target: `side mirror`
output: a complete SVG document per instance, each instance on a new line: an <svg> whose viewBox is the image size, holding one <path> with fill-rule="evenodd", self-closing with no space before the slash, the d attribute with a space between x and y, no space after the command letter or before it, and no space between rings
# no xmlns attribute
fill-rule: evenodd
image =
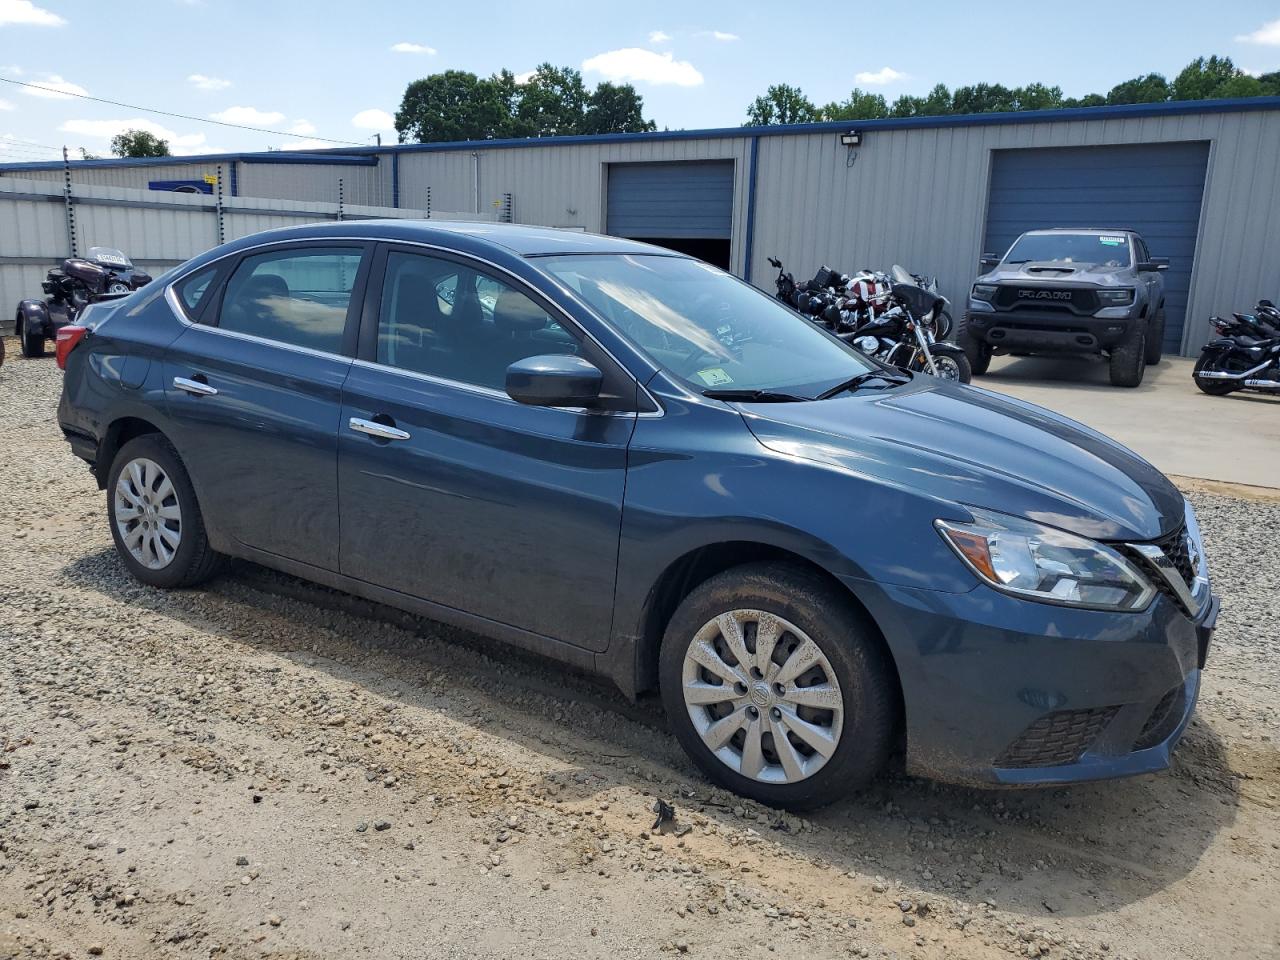
<svg viewBox="0 0 1280 960"><path fill-rule="evenodd" d="M507 368L505 386L507 394L517 402L535 406L560 407L588 407L598 401L603 383L603 375L599 368L582 358L571 355L540 355L517 361Z"/></svg>
<svg viewBox="0 0 1280 960"><path fill-rule="evenodd" d="M999 265L1001 259L998 255L987 253L983 253L980 259L980 265L983 271L988 271Z"/></svg>
<svg viewBox="0 0 1280 960"><path fill-rule="evenodd" d="M1165 271L1169 270L1169 262L1168 258L1160 257L1154 257L1147 261L1137 262L1136 269L1140 272Z"/></svg>

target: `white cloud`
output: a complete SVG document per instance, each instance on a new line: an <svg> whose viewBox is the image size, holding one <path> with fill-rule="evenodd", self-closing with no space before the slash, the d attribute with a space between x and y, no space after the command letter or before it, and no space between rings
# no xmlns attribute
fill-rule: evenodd
<svg viewBox="0 0 1280 960"><path fill-rule="evenodd" d="M701 73L688 61L677 61L670 52L661 53L639 48L625 48L600 54L583 61L582 70L591 73L597 73L612 81L636 81L659 85L673 85L689 87L701 85L704 79Z"/></svg>
<svg viewBox="0 0 1280 960"><path fill-rule="evenodd" d="M333 144L321 140L311 139L304 139L283 144L279 149L292 151L301 150L310 150L332 148Z"/></svg>
<svg viewBox="0 0 1280 960"><path fill-rule="evenodd" d="M209 152L204 133L180 134L148 119L135 117L128 119L102 120L69 120L60 125L59 131L102 140L107 140L127 130L143 130L161 139L168 141L171 152L175 155L181 155L199 152Z"/></svg>
<svg viewBox="0 0 1280 960"><path fill-rule="evenodd" d="M198 89L206 91L217 91L225 89L231 86L231 82L220 78L198 74L193 74L188 76L187 80Z"/></svg>
<svg viewBox="0 0 1280 960"><path fill-rule="evenodd" d="M1248 34L1237 35L1234 39L1238 42L1269 46L1280 46L1280 18L1265 23L1256 30Z"/></svg>
<svg viewBox="0 0 1280 960"><path fill-rule="evenodd" d="M15 24L22 25L47 26L65 26L66 20L60 16L35 5L29 0L0 0L0 26Z"/></svg>
<svg viewBox="0 0 1280 960"><path fill-rule="evenodd" d="M242 106L234 106L210 115L213 119L226 123L263 127L276 125L282 122L285 118L284 114L272 111L262 111L252 107Z"/></svg>
<svg viewBox="0 0 1280 960"><path fill-rule="evenodd" d="M427 45L411 42L401 42L394 44L390 48L392 52L414 54L422 54L433 55L437 53L436 49Z"/></svg>
<svg viewBox="0 0 1280 960"><path fill-rule="evenodd" d="M886 85L906 79L908 75L886 66L874 72L863 71L856 74L854 79L859 83L874 85Z"/></svg>
<svg viewBox="0 0 1280 960"><path fill-rule="evenodd" d="M737 35L732 33L719 31L720 30L713 30L709 33L715 40L723 42L729 42L736 41L741 38Z"/></svg>
<svg viewBox="0 0 1280 960"><path fill-rule="evenodd" d="M39 86L27 86L22 88L23 92L28 95L49 99L68 99L73 95L87 95L87 89L65 80L60 75L50 74L32 81Z"/></svg>
<svg viewBox="0 0 1280 960"><path fill-rule="evenodd" d="M288 133L300 136L307 136L315 134L317 129L312 123L304 119L298 119L291 126L286 129Z"/></svg>
<svg viewBox="0 0 1280 960"><path fill-rule="evenodd" d="M672 37L664 31L657 30L649 33L649 42L652 44L661 44L671 41Z"/></svg>
<svg viewBox="0 0 1280 960"><path fill-rule="evenodd" d="M536 74L536 70L530 70L525 72L519 73L514 75L514 82L518 85L524 85L530 82Z"/></svg>
<svg viewBox="0 0 1280 960"><path fill-rule="evenodd" d="M15 109L14 105L8 101L0 99L0 111L7 111Z"/></svg>
<svg viewBox="0 0 1280 960"><path fill-rule="evenodd" d="M361 129L377 131L391 131L395 129L394 118L391 114L381 109L371 108L359 112L352 118L351 122L354 127Z"/></svg>
<svg viewBox="0 0 1280 960"><path fill-rule="evenodd" d="M8 65L0 67L0 73L7 74L13 76L21 76L25 74L23 68L17 65Z"/></svg>

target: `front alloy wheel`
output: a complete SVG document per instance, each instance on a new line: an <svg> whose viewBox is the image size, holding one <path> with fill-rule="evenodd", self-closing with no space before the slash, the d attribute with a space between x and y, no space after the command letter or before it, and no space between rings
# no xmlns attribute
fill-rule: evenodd
<svg viewBox="0 0 1280 960"><path fill-rule="evenodd" d="M794 783L812 776L827 763L840 741L844 712L841 688L829 660L803 630L786 620L764 611L738 608L710 620L696 634L685 655L682 690L689 717L706 747L731 770L760 783Z"/></svg>

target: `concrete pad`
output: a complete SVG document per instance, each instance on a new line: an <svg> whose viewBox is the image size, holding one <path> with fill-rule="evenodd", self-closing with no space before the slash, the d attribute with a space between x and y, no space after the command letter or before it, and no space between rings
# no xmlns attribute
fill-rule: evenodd
<svg viewBox="0 0 1280 960"><path fill-rule="evenodd" d="M1280 397L1240 391L1221 398L1203 394L1192 381L1193 359L1167 358L1147 370L1142 386L1131 389L1110 386L1106 362L1097 357L1061 357L994 357L988 374L974 378L974 385L1015 396L1078 420L1128 446L1167 474L1264 487L1280 487Z"/></svg>

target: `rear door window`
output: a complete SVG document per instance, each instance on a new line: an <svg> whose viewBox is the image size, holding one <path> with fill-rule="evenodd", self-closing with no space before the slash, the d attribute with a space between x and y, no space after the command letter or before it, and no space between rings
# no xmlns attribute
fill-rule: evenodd
<svg viewBox="0 0 1280 960"><path fill-rule="evenodd" d="M363 254L361 247L317 246L289 249L250 256L241 261L228 281L218 315L218 325L221 329L324 352L341 353L348 316Z"/></svg>

